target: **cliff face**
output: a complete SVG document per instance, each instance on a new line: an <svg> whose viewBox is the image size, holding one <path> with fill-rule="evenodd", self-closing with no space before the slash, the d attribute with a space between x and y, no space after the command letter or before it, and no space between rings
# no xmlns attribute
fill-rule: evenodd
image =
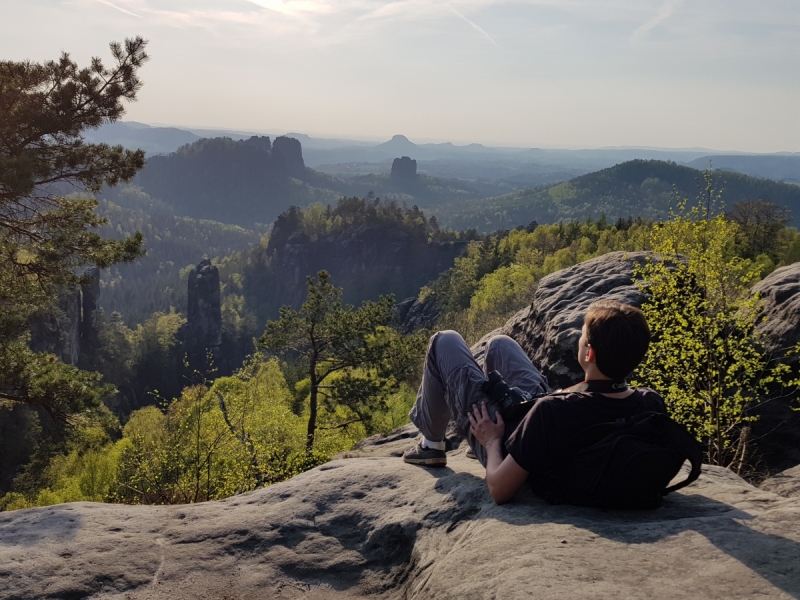
<svg viewBox="0 0 800 600"><path fill-rule="evenodd" d="M379 295L394 293L396 300L417 295L420 288L452 265L455 258L464 252L466 242L429 243L392 226L382 225L366 225L351 231L342 231L312 241L303 233L292 235L282 247L276 248L272 257L269 275L261 274L263 291L251 293L263 299L270 295L274 305L289 304L298 307L304 300L307 292L306 277L324 269L330 273L334 284L344 289L344 302L358 304L366 299L377 299ZM259 280L259 275L254 273L252 279Z"/></svg>
<svg viewBox="0 0 800 600"><path fill-rule="evenodd" d="M34 352L46 352L55 354L62 362L74 365L78 364L81 353L90 354L98 345L94 311L98 308L100 272L98 268L92 268L85 273L86 282L74 289L65 291L58 300L58 313L40 313L33 316L29 320L31 335L29 346Z"/></svg>

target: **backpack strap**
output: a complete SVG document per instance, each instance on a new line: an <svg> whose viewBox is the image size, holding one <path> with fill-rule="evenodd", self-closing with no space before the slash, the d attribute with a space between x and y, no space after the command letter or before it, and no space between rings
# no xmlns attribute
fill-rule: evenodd
<svg viewBox="0 0 800 600"><path fill-rule="evenodd" d="M698 442L688 432L685 427L672 420L667 417L669 420L669 428L671 441L686 455L691 465L690 471L686 479L665 489L662 495L666 495L687 486L697 480L701 473L703 458L703 452Z"/></svg>

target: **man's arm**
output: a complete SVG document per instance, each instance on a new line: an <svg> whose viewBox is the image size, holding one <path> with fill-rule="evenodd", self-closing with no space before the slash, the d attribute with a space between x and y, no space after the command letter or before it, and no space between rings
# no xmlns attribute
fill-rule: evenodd
<svg viewBox="0 0 800 600"><path fill-rule="evenodd" d="M486 478L488 488L491 496L497 504L505 503L512 498L528 477L528 472L517 463L510 454L503 460L502 451L504 424L501 414L496 413L497 423L491 421L485 402L479 405L473 405L472 410L468 415L471 425L471 432L485 448L487 453Z"/></svg>

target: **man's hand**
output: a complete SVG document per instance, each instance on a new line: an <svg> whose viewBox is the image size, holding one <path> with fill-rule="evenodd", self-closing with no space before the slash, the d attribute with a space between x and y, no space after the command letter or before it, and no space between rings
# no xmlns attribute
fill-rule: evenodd
<svg viewBox="0 0 800 600"><path fill-rule="evenodd" d="M470 430L477 440L487 449L494 444L500 445L505 431L505 425L500 412L496 413L497 422L492 421L485 402L481 402L480 405L476 404L472 406L472 411L467 413L471 425Z"/></svg>
<svg viewBox="0 0 800 600"><path fill-rule="evenodd" d="M509 455L503 458L502 453L503 438L505 427L501 414L496 412L497 423L491 420L485 401L479 405L473 405L471 412L467 413L471 426L470 431L487 450L486 479L490 494L497 504L501 504L511 499L528 477L528 473Z"/></svg>

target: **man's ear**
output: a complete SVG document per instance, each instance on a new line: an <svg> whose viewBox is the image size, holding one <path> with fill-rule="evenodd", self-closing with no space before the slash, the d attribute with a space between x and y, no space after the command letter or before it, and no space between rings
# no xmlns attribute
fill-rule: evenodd
<svg viewBox="0 0 800 600"><path fill-rule="evenodd" d="M586 362L593 363L596 361L596 356L594 348L590 346L588 346L586 350Z"/></svg>

